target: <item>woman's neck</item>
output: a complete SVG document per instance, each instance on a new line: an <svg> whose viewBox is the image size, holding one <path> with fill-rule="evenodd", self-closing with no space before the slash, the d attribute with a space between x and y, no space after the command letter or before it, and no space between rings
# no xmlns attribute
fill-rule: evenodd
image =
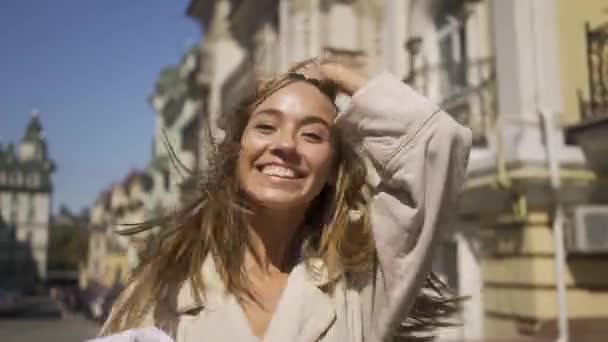
<svg viewBox="0 0 608 342"><path fill-rule="evenodd" d="M252 238L252 247L255 251L248 251L246 258L246 268L257 268L265 273L270 273L279 272L288 273L293 266L295 253L293 253L294 244L296 237L304 219L305 213L299 213L292 210L276 210L263 208L257 210L249 218L249 226ZM254 257L253 253L257 254L258 260Z"/></svg>

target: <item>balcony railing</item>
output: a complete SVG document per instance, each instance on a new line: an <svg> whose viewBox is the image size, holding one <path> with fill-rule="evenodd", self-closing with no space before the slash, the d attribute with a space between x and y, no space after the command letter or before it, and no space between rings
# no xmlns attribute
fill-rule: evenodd
<svg viewBox="0 0 608 342"><path fill-rule="evenodd" d="M595 28L591 28L590 24L586 23L585 27L588 73L588 95L586 98L579 89L578 93L580 110L581 111L582 121L586 121L608 117L608 22Z"/></svg>
<svg viewBox="0 0 608 342"><path fill-rule="evenodd" d="M473 140L474 146L481 147L486 146L488 132L496 120L496 90L494 57L461 61L447 61L432 65L425 65L412 71L404 78L404 82L409 84L419 91L436 101L459 122L471 128L473 132Z"/></svg>

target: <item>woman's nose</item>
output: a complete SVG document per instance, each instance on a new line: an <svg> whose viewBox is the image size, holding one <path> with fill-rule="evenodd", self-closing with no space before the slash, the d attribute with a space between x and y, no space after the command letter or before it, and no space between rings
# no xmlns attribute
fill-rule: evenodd
<svg viewBox="0 0 608 342"><path fill-rule="evenodd" d="M295 153L297 146L296 140L291 132L280 132L276 135L271 147L272 151L280 152L286 154L291 154Z"/></svg>
<svg viewBox="0 0 608 342"><path fill-rule="evenodd" d="M290 132L282 131L284 132L279 132L275 137L274 145L278 148L287 149L293 149L296 147L296 143L292 133Z"/></svg>

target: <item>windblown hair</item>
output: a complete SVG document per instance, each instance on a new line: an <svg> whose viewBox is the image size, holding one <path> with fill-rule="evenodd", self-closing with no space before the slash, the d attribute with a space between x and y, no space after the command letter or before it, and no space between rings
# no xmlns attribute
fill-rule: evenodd
<svg viewBox="0 0 608 342"><path fill-rule="evenodd" d="M255 88L225 120L228 124L225 128L226 135L220 144L215 144L211 132L207 129L208 151L206 166L197 172L190 171L187 184L195 184L190 195L184 198L179 208L166 216L123 229L118 233L132 235L158 228L158 232L150 235L150 243L143 260L130 279L127 287L116 303L102 333L106 335L138 326L146 315L165 303L165 298L186 282L190 282L196 301L204 303L205 281L201 272L204 259L211 257L227 290L239 297L251 296L248 278L243 266L246 251L254 251L247 223L247 215L252 209L239 188L236 165L240 148L240 140L251 114L257 106L276 91L294 82L305 81L311 83L332 100L336 98L337 88L329 82L306 79L295 71L308 62L302 62L285 74L269 80L260 81ZM338 143L337 180L334 186L326 185L311 205L301 232L302 248L300 252L303 259L322 258L331 281L330 288L343 276L369 275L377 263L375 247L366 200L371 190L367 188L365 165L358 155L345 144ZM398 330L402 336L444 324L440 318L455 313L458 300L445 295L446 289L436 277L431 274L410 316ZM170 147L171 156L178 162Z"/></svg>

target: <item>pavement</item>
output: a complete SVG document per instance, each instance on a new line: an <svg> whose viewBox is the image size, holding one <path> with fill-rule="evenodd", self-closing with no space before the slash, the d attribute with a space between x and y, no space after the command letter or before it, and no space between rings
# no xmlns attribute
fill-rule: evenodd
<svg viewBox="0 0 608 342"><path fill-rule="evenodd" d="M63 317L59 318L0 318L0 342L82 342L95 336L98 332L100 328L99 324L86 319L79 315L68 313L64 313Z"/></svg>

